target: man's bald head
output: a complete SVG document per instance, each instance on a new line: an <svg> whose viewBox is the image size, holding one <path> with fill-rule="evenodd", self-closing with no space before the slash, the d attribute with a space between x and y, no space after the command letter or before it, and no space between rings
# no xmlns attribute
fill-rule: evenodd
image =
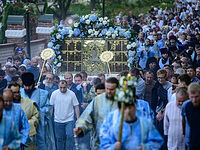
<svg viewBox="0 0 200 150"><path fill-rule="evenodd" d="M6 110L10 110L12 108L13 98L13 94L12 90L7 88L8 89L4 89L3 93L3 97L5 108Z"/></svg>

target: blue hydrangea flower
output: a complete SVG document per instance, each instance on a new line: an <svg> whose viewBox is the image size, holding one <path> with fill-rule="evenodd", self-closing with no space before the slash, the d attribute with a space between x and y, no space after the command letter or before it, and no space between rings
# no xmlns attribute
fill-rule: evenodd
<svg viewBox="0 0 200 150"><path fill-rule="evenodd" d="M52 36L50 40L54 43L55 41L56 43L56 40L54 36Z"/></svg>
<svg viewBox="0 0 200 150"><path fill-rule="evenodd" d="M54 49L57 50L61 49L60 48L60 45L58 44L57 44Z"/></svg>
<svg viewBox="0 0 200 150"><path fill-rule="evenodd" d="M98 23L96 24L97 28L103 27L102 26L103 24L102 23Z"/></svg>
<svg viewBox="0 0 200 150"><path fill-rule="evenodd" d="M107 31L107 29L103 29L101 32L102 35L106 35Z"/></svg>
<svg viewBox="0 0 200 150"><path fill-rule="evenodd" d="M81 23L85 23L85 18L83 17L81 17L80 21Z"/></svg>
<svg viewBox="0 0 200 150"><path fill-rule="evenodd" d="M77 28L75 28L74 31L74 35L75 37L79 36L80 32L81 31Z"/></svg>
<svg viewBox="0 0 200 150"><path fill-rule="evenodd" d="M48 48L52 48L53 47L53 43L51 42L48 43Z"/></svg>
<svg viewBox="0 0 200 150"><path fill-rule="evenodd" d="M110 26L109 31L113 34L115 30L113 30L115 29L111 27Z"/></svg>
<svg viewBox="0 0 200 150"><path fill-rule="evenodd" d="M95 22L97 20L97 16L93 14L91 16L90 14L89 20L92 20L90 21Z"/></svg>
<svg viewBox="0 0 200 150"><path fill-rule="evenodd" d="M67 30L65 29L67 28L63 28L60 33L62 35L67 35L69 31Z"/></svg>
<svg viewBox="0 0 200 150"><path fill-rule="evenodd" d="M122 30L119 31L119 36L122 37L124 36L124 31Z"/></svg>
<svg viewBox="0 0 200 150"><path fill-rule="evenodd" d="M131 34L129 33L124 32L124 37L128 39L131 38Z"/></svg>
<svg viewBox="0 0 200 150"><path fill-rule="evenodd" d="M119 30L117 31L121 30L121 27L117 27L116 30Z"/></svg>
<svg viewBox="0 0 200 150"><path fill-rule="evenodd" d="M59 52L61 51L57 50L56 49L55 54L59 55L61 53Z"/></svg>

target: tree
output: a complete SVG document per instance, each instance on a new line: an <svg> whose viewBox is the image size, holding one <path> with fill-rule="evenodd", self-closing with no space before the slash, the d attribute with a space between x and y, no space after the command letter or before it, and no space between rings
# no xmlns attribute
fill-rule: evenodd
<svg viewBox="0 0 200 150"><path fill-rule="evenodd" d="M69 9L70 5L72 0L54 0L53 4L50 6L51 9L55 16L59 21L64 20L65 20L68 14L67 10Z"/></svg>

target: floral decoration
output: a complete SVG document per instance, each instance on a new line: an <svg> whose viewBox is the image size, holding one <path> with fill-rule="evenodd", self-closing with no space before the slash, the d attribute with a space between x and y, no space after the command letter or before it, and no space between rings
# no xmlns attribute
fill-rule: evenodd
<svg viewBox="0 0 200 150"><path fill-rule="evenodd" d="M128 73L127 77L124 76L120 78L119 85L119 87L115 95L115 100L122 102L129 103L133 103L135 100L135 96L133 92L137 84L137 82L138 82L136 77L131 77L130 73L129 75Z"/></svg>
<svg viewBox="0 0 200 150"><path fill-rule="evenodd" d="M129 57L128 60L128 64L129 68L133 67L137 62L137 55L135 39L136 34L133 30L129 29L124 29L119 26L114 25L107 17L102 18L95 14L88 14L90 15L83 16L81 17L79 22L77 22L71 27L65 27L62 25L57 25L53 32L52 34L51 32L51 38L49 44L48 42L48 47L53 49L55 52L54 65L58 67L60 67L63 60L61 54L60 48L63 43L65 38L71 38L73 41L73 38L83 38L81 39L90 38L113 39L128 39L127 51L126 51Z"/></svg>

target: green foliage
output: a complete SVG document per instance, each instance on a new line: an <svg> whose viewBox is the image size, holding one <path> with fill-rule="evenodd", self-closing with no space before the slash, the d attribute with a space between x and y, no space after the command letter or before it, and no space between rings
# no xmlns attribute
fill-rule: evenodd
<svg viewBox="0 0 200 150"><path fill-rule="evenodd" d="M2 27L0 33L0 43L3 44L1 43L6 43L5 32L7 28L7 21L8 15L22 15L22 16L24 15L26 10L24 10L26 9L22 7L24 6L19 3L17 3L13 6L11 3L7 3L4 10L4 14L2 20Z"/></svg>
<svg viewBox="0 0 200 150"><path fill-rule="evenodd" d="M164 7L170 7L170 9L173 5L174 0L136 0L136 2L134 3L126 2L122 1L119 3L106 0L105 9L105 16L107 16L110 18L117 16L121 11L123 15L128 15L129 11L131 11L132 10L137 17L140 13L146 13L153 7L158 7L164 9L166 8ZM69 10L71 14L77 14L81 16L84 15L91 13L91 5L89 4L71 4ZM100 6L99 4L96 11L98 14L102 14L102 5L100 2Z"/></svg>
<svg viewBox="0 0 200 150"><path fill-rule="evenodd" d="M2 27L0 31L0 41L1 45L2 43L6 43L5 32L7 28L7 21L8 15L19 15L24 16L26 12L26 9L24 8L24 4L20 2L15 3L14 5L10 3L7 3L4 9L4 11L2 21ZM30 13L30 17L31 15L33 19L37 13L38 15L39 13L37 9L35 4L31 3L28 4L29 7L28 8Z"/></svg>
<svg viewBox="0 0 200 150"><path fill-rule="evenodd" d="M9 3L7 3L6 7L5 5L4 13L2 21L2 27L0 33L0 42L1 44L6 43L5 32L5 31L7 28L7 20L9 13L9 11L10 13L12 9L12 5Z"/></svg>
<svg viewBox="0 0 200 150"><path fill-rule="evenodd" d="M48 7L45 9L45 14L53 14L54 13L52 8Z"/></svg>
<svg viewBox="0 0 200 150"><path fill-rule="evenodd" d="M12 7L12 11L8 13L10 14L8 15L22 15L22 17L25 13L27 11L23 8L17 7Z"/></svg>
<svg viewBox="0 0 200 150"><path fill-rule="evenodd" d="M71 4L70 9L69 7L69 12L72 14L78 14L80 16L86 15L91 13L91 6L88 4L83 4L79 3L81 4Z"/></svg>

